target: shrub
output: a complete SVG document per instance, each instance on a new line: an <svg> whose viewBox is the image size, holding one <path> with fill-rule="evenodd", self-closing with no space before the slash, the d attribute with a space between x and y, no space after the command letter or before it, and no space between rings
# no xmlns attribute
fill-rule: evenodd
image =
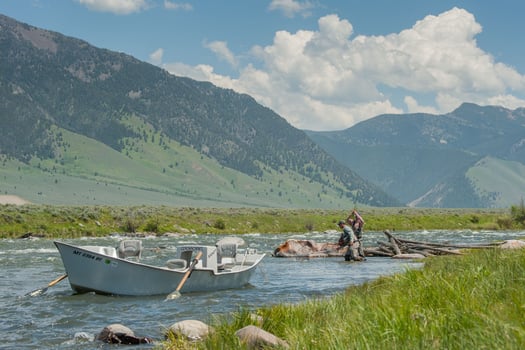
<svg viewBox="0 0 525 350"><path fill-rule="evenodd" d="M518 224L522 226L525 226L525 207L524 200L522 199L519 206L511 206L511 216L513 221Z"/></svg>
<svg viewBox="0 0 525 350"><path fill-rule="evenodd" d="M497 224L500 228L504 229L508 229L512 228L513 224L513 220L512 219L507 217L502 217L504 218L497 218Z"/></svg>
<svg viewBox="0 0 525 350"><path fill-rule="evenodd" d="M129 218L123 223L123 225L121 228L124 232L135 233L138 227L137 223L133 219Z"/></svg>
<svg viewBox="0 0 525 350"><path fill-rule="evenodd" d="M310 232L313 231L314 227L314 224L311 222L309 222L305 224L305 229Z"/></svg>
<svg viewBox="0 0 525 350"><path fill-rule="evenodd" d="M224 230L226 227L225 221L223 219L219 218L220 219L217 219L213 225L213 227L217 229Z"/></svg>
<svg viewBox="0 0 525 350"><path fill-rule="evenodd" d="M147 222L145 226L145 231L149 232L153 232L157 233L159 230L159 224L158 220L151 220Z"/></svg>

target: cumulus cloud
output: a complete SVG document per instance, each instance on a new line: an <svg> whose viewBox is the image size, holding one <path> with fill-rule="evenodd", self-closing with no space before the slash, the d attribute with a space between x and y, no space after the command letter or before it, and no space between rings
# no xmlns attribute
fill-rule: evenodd
<svg viewBox="0 0 525 350"><path fill-rule="evenodd" d="M164 50L161 48L160 48L156 50L149 55L150 61L152 64L159 65L162 63L163 53L164 55Z"/></svg>
<svg viewBox="0 0 525 350"><path fill-rule="evenodd" d="M85 6L89 9L94 11L103 12L107 12L114 13L120 15L125 15L141 11L147 9L149 6L146 0L75 0L79 3Z"/></svg>
<svg viewBox="0 0 525 350"><path fill-rule="evenodd" d="M273 11L273 10L282 12L286 16L290 18L294 17L297 14L301 14L304 18L310 15L309 10L315 6L312 3L308 1L284 0L272 0L268 8Z"/></svg>
<svg viewBox="0 0 525 350"><path fill-rule="evenodd" d="M328 15L318 19L318 31L300 30L294 33L280 31L275 34L272 44L263 47L254 45L250 53L255 61L239 68L239 75L235 79L216 74L211 66L184 67L171 65L167 69L179 75L184 71L191 77L199 76L201 80L208 80L217 85L249 94L284 117L293 125L301 129L324 130L343 129L363 120L385 113L423 112L430 113L447 113L463 102L472 102L482 104L496 104L511 108L525 106L525 77L513 68L495 61L494 57L477 46L476 37L483 30L472 14L462 9L454 8L436 16L430 15L416 22L413 26L398 33L376 36L356 35L351 22L336 15ZM230 62L237 62L224 42L214 42L209 48ZM294 5L296 1L272 1L273 6Z"/></svg>
<svg viewBox="0 0 525 350"><path fill-rule="evenodd" d="M212 41L214 42L207 43L206 42L204 46L206 47L216 54L218 58L227 62L232 66L235 67L237 64L236 59L233 53L229 50L226 42L222 41Z"/></svg>
<svg viewBox="0 0 525 350"><path fill-rule="evenodd" d="M438 114L438 110L435 108L431 106L424 106L420 105L414 97L410 96L405 96L404 100L405 104L407 107L407 112L412 113L423 113L434 114Z"/></svg>

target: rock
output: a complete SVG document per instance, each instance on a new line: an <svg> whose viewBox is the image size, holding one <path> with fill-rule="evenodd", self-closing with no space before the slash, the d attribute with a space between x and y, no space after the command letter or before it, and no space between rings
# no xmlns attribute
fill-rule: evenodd
<svg viewBox="0 0 525 350"><path fill-rule="evenodd" d="M503 249L515 249L524 248L525 246L525 241L519 240L507 240L502 244L501 243L500 248Z"/></svg>
<svg viewBox="0 0 525 350"><path fill-rule="evenodd" d="M97 337L97 339L106 343L115 344L124 344L128 345L143 344L148 344L153 342L152 338L144 337L136 337L133 331L129 328L121 324L111 324L111 325L104 327Z"/></svg>
<svg viewBox="0 0 525 350"><path fill-rule="evenodd" d="M163 234L162 237L174 237L176 238L181 236L181 234L180 233L172 232L167 232Z"/></svg>
<svg viewBox="0 0 525 350"><path fill-rule="evenodd" d="M391 257L394 259L422 259L426 257L422 254L416 253L412 253L410 254L398 254Z"/></svg>
<svg viewBox="0 0 525 350"><path fill-rule="evenodd" d="M40 238L44 238L47 237L43 234L36 233L30 232L29 232L17 237L20 239L31 239Z"/></svg>
<svg viewBox="0 0 525 350"><path fill-rule="evenodd" d="M182 336L188 339L193 341L205 339L209 333L213 331L213 328L202 322L197 320L184 320L173 324L168 328L166 336L170 333L177 337Z"/></svg>
<svg viewBox="0 0 525 350"><path fill-rule="evenodd" d="M250 348L255 348L260 349L270 347L278 347L289 348L289 345L285 341L266 331L258 327L250 325L238 330L235 334L240 340L242 342Z"/></svg>

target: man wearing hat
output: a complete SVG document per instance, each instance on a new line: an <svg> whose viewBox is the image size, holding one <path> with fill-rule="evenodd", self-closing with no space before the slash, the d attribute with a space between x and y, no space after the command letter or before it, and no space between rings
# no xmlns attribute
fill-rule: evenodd
<svg viewBox="0 0 525 350"><path fill-rule="evenodd" d="M356 238L352 229L346 224L344 220L339 220L338 225L343 231L339 239L338 243L341 248L348 246L347 252L345 254L345 261L350 261L352 260L357 261L361 261L364 259L358 255L356 251L358 248L359 242Z"/></svg>

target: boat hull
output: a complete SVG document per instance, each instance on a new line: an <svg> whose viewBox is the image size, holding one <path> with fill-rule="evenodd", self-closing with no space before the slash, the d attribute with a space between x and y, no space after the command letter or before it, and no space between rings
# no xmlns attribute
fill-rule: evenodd
<svg viewBox="0 0 525 350"><path fill-rule="evenodd" d="M78 293L93 292L104 294L134 296L159 295L166 295L175 291L188 269L175 270L163 267L149 265L103 254L82 247L54 241L59 251L72 289ZM180 291L185 292L199 292L220 290L236 288L240 288L247 285L257 265L265 255L260 253L255 262L244 268L233 271L218 272L207 269L194 269Z"/></svg>

